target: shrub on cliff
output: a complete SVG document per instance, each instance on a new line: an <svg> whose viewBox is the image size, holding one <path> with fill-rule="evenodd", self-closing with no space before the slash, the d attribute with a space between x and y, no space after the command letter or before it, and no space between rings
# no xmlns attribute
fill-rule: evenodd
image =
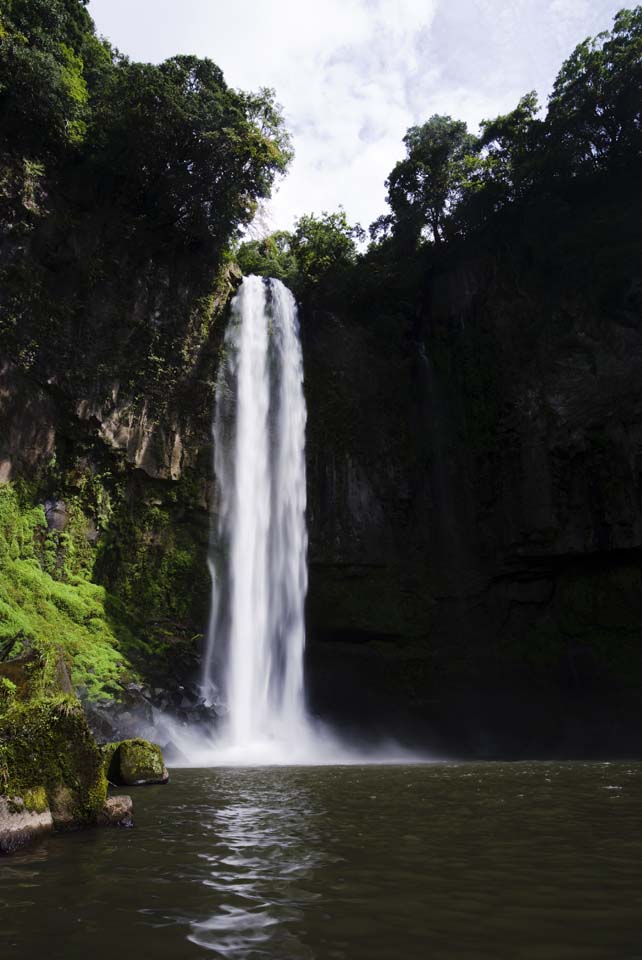
<svg viewBox="0 0 642 960"><path fill-rule="evenodd" d="M86 66L93 67L99 62L110 63L109 49L94 36L92 22L81 0L4 0L0 5L0 127L2 139L13 152L34 156L57 157L72 145L81 143L85 136L90 108Z"/></svg>

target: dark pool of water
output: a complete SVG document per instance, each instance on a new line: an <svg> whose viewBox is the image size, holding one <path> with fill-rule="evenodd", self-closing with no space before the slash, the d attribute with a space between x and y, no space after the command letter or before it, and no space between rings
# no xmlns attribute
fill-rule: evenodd
<svg viewBox="0 0 642 960"><path fill-rule="evenodd" d="M142 789L134 793L137 827L129 831L107 830L53 837L31 851L0 861L0 956L60 960L232 958L271 958L275 960L478 960L642 960L642 764L490 763L434 766L231 769L174 772L170 786Z"/></svg>

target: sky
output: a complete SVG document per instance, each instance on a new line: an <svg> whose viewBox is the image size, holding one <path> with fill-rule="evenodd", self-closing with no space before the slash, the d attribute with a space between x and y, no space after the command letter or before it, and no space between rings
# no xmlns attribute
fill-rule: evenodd
<svg viewBox="0 0 642 960"><path fill-rule="evenodd" d="M295 158L286 178L281 181L255 230L290 229L296 216L345 208L349 220L366 226L386 210L384 179L405 152L402 140L407 128L441 112L466 121L475 133L480 121L512 109L524 93L536 89L544 105L559 67L580 40L611 27L613 16L627 0L315 0L91 0L88 7L99 33L132 59L156 62L182 52L214 59L231 87L247 90L274 87L293 138Z"/></svg>

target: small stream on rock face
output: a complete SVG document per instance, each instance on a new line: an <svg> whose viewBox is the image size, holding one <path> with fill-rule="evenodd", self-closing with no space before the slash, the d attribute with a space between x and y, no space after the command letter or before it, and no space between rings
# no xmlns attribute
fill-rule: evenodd
<svg viewBox="0 0 642 960"><path fill-rule="evenodd" d="M53 836L31 850L0 862L0 957L99 960L116 957L185 960L210 957L231 960L593 960L638 960L642 955L642 764L496 763L389 766L230 768L173 771L171 786L142 788L134 793L136 828Z"/></svg>

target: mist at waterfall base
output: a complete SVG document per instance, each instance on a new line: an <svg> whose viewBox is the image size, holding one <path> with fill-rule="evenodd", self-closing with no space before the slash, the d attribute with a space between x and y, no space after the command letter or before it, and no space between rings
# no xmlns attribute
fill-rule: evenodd
<svg viewBox="0 0 642 960"><path fill-rule="evenodd" d="M352 748L338 735L306 712L304 691L305 601L307 586L307 549L305 448L306 408L303 384L303 364L296 304L292 294L279 280L247 276L232 302L217 382L213 420L215 504L209 561L212 584L212 600L202 670L202 686L205 702L216 709L219 719L214 729L181 727L164 718L162 722L185 762L175 765L315 764L412 761L417 758L391 741L366 750Z"/></svg>

